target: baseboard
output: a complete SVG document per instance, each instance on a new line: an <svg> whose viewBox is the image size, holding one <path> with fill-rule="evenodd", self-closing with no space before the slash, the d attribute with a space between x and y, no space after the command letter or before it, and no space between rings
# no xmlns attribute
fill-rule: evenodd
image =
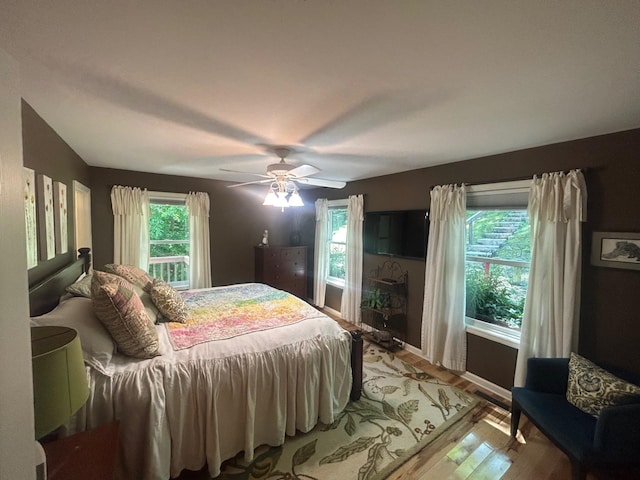
<svg viewBox="0 0 640 480"><path fill-rule="evenodd" d="M338 311L331 308L327 306L325 306L321 309L323 310L330 314L339 318L342 319L341 312Z"/></svg>
<svg viewBox="0 0 640 480"><path fill-rule="evenodd" d="M405 342L404 345L404 349L409 352L422 358L426 360L427 360L422 354L421 350L418 348Z"/></svg>
<svg viewBox="0 0 640 480"><path fill-rule="evenodd" d="M457 374L462 378L471 382L481 387L504 400L510 403L511 399L511 392L508 390L468 371L460 373L458 372L452 372ZM409 352L419 357L428 361L423 355L420 349L412 345L405 343L404 349Z"/></svg>
<svg viewBox="0 0 640 480"><path fill-rule="evenodd" d="M460 377L475 384L496 395L507 402L511 402L511 392L508 390L485 379L468 371L461 374Z"/></svg>

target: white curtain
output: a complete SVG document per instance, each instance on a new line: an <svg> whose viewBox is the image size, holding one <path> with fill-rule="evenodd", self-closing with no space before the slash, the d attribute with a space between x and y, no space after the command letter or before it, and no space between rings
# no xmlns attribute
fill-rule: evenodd
<svg viewBox="0 0 640 480"><path fill-rule="evenodd" d="M315 201L316 215L316 224L314 254L314 291L313 304L322 309L325 305L326 281L329 260L327 251L328 233L329 225L328 227L329 216L327 199L319 199Z"/></svg>
<svg viewBox="0 0 640 480"><path fill-rule="evenodd" d="M150 212L148 191L135 187L113 186L111 192L111 200L114 219L114 263L136 266L148 272L149 252L149 218Z"/></svg>
<svg viewBox="0 0 640 480"><path fill-rule="evenodd" d="M457 371L466 371L466 345L464 309L465 303L465 243L466 197L464 185L435 186L431 192L430 215L430 225L425 274L425 285L422 328L422 353L432 364L440 364L446 368Z"/></svg>
<svg viewBox="0 0 640 480"><path fill-rule="evenodd" d="M185 202L189 213L189 222L190 242L189 289L208 288L212 286L211 271L210 244L209 211L210 209L210 202L209 195L204 192L190 192L187 197Z"/></svg>
<svg viewBox="0 0 640 480"><path fill-rule="evenodd" d="M361 322L361 311L363 256L363 222L364 218L363 207L363 195L353 195L349 197L347 211L346 261L345 270L345 287L343 290L341 304L341 314L342 318L352 323L359 325Z"/></svg>
<svg viewBox="0 0 640 480"><path fill-rule="evenodd" d="M521 330L521 336L516 367L515 386L523 386L526 375L526 362L529 357L566 357L577 348L579 317L582 239L580 223L586 221L586 207L587 193L583 175L575 169L567 174L561 173L543 174L541 178L534 177L530 190L528 207L531 225L532 255L528 288Z"/></svg>

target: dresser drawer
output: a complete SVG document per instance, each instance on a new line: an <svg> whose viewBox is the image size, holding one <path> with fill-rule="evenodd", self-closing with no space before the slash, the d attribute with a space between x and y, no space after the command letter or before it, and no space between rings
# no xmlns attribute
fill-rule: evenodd
<svg viewBox="0 0 640 480"><path fill-rule="evenodd" d="M287 291L304 299L306 299L307 270L306 266L307 256L307 247L256 247L255 252L255 281L267 284L279 289Z"/></svg>

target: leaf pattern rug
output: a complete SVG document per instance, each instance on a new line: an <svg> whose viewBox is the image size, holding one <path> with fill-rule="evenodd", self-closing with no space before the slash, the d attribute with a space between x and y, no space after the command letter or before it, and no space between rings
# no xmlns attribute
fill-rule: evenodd
<svg viewBox="0 0 640 480"><path fill-rule="evenodd" d="M221 475L216 480L382 480L450 426L471 411L477 400L468 394L404 362L392 353L365 342L364 348L363 393L359 401L350 403L331 425L320 424L310 432L287 438L285 444L279 447L262 447L256 450L254 460L249 464L244 462L242 454L224 463Z"/></svg>

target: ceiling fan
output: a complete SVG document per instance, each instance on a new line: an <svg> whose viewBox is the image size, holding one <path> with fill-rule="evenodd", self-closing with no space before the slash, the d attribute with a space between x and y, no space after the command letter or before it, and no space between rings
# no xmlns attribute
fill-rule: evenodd
<svg viewBox="0 0 640 480"><path fill-rule="evenodd" d="M259 174L223 169L219 169L227 172L248 174L262 177L264 180L259 180L234 184L227 186L231 188L247 185L270 183L270 188L263 205L279 207L283 209L290 206L305 206L298 192L298 184L341 189L345 186L346 182L309 177L321 171L317 168L307 164L296 166L285 162L285 158L293 151L289 147L275 147L271 150L280 158L280 162L268 165L266 174Z"/></svg>

